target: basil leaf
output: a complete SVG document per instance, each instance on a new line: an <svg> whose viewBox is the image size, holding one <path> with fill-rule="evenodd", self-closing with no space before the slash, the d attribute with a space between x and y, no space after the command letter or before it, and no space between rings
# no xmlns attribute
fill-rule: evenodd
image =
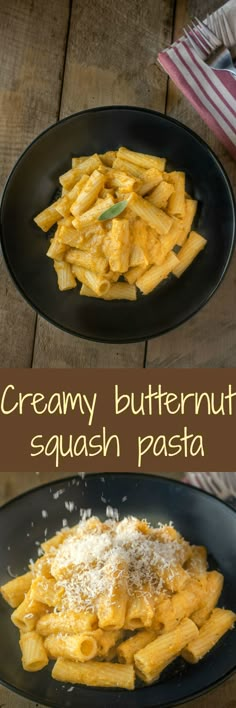
<svg viewBox="0 0 236 708"><path fill-rule="evenodd" d="M98 218L98 220L102 221L106 220L111 219L119 215L124 211L128 204L128 200L123 200L113 205L102 213Z"/></svg>

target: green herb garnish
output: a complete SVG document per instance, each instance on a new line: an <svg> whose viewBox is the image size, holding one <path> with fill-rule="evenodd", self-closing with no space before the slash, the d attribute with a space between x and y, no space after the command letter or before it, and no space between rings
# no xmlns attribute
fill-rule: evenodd
<svg viewBox="0 0 236 708"><path fill-rule="evenodd" d="M102 213L98 218L98 220L103 221L110 219L114 219L113 218L118 216L124 211L128 204L128 200L123 200L113 205Z"/></svg>

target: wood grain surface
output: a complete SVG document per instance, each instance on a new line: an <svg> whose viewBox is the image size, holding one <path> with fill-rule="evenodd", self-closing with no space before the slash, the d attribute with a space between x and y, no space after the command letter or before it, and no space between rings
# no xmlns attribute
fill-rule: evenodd
<svg viewBox="0 0 236 708"><path fill-rule="evenodd" d="M69 11L69 1L47 0L39 0L32 2L25 0L0 0L0 147L1 158L0 165L0 187L3 187L6 179L17 158L34 137L51 123L57 121L62 82ZM0 265L0 366L31 367L36 318L35 313L25 302L12 282L1 257Z"/></svg>

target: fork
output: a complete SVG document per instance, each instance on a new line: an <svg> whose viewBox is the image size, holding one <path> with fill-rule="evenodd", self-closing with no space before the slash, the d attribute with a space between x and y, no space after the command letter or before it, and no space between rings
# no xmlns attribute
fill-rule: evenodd
<svg viewBox="0 0 236 708"><path fill-rule="evenodd" d="M188 26L188 31L184 28L184 33L190 44L204 62L213 68L224 70L236 75L236 68L233 63L232 57L230 52L206 24L195 18L196 22Z"/></svg>
<svg viewBox="0 0 236 708"><path fill-rule="evenodd" d="M207 15L207 24L210 29L217 34L217 36L221 37L223 42L230 50L234 62L236 55L236 48L235 35L231 28L227 17L222 7L214 16Z"/></svg>

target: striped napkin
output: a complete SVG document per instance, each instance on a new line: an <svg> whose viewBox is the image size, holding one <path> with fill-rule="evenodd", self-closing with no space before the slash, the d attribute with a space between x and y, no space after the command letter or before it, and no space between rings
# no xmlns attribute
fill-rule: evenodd
<svg viewBox="0 0 236 708"><path fill-rule="evenodd" d="M171 78L223 144L231 155L236 159L236 78L227 72L211 68L203 62L191 46L186 37L182 37L177 41L158 55L158 60ZM236 0L230 0L224 6L207 18L208 25L222 41L226 44L223 32L220 34L218 23L216 18L223 10L231 29L230 46L236 43Z"/></svg>
<svg viewBox="0 0 236 708"><path fill-rule="evenodd" d="M236 473L232 472L230 473L224 472L216 473L218 472L204 473L197 472L195 473L189 473L184 477L183 481L189 484L212 494L225 501L236 509Z"/></svg>

